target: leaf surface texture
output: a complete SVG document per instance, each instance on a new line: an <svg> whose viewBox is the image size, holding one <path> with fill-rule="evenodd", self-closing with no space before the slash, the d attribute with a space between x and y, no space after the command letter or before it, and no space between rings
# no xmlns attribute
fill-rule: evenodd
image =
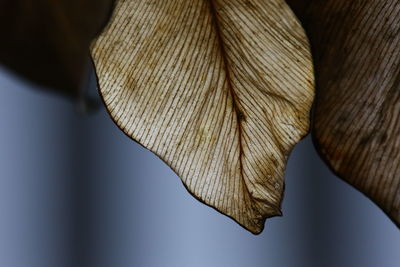
<svg viewBox="0 0 400 267"><path fill-rule="evenodd" d="M284 1L206 0L176 0L172 1L138 0L118 1L110 26L95 42L92 52L97 71L102 97L113 119L125 133L163 159L180 177L187 188L196 198L229 216L254 233L262 232L266 217L280 215L281 200L284 188L283 173L288 154L296 142L307 133L309 125L309 113L313 95L313 71L307 40L300 25Z"/></svg>

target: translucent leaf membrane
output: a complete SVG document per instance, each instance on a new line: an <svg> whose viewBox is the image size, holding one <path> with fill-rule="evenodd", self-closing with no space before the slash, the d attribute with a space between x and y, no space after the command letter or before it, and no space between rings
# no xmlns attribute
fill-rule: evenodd
<svg viewBox="0 0 400 267"><path fill-rule="evenodd" d="M113 119L126 134L159 156L177 173L190 193L200 200L232 218L253 233L261 233L266 218L279 215L284 185L283 175L288 155L295 143L308 132L310 107L313 99L313 71L307 40L302 28L285 2L280 0L265 1L223 0L173 0L169 1L141 0L117 1L116 9L110 25L94 44L92 51L103 99Z"/></svg>

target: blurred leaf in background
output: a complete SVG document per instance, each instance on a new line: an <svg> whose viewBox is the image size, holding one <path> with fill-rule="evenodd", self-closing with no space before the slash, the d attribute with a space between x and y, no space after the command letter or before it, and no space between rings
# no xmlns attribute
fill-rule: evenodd
<svg viewBox="0 0 400 267"><path fill-rule="evenodd" d="M290 4L302 22L310 39L315 67L317 90L312 131L317 149L336 174L353 185L373 200L387 213L396 224L400 226L400 1L396 0L329 0L325 1L313 0L288 0Z"/></svg>
<svg viewBox="0 0 400 267"><path fill-rule="evenodd" d="M106 24L111 14L114 0L61 0L57 1L47 0L1 0L0 5L0 63L8 69L37 84L42 86L48 90L54 91L72 97L77 97L81 87L89 65L89 46L92 40L99 34Z"/></svg>

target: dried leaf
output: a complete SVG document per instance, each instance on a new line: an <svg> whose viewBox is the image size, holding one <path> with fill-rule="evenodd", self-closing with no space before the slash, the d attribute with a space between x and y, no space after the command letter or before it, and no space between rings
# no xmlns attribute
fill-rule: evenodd
<svg viewBox="0 0 400 267"><path fill-rule="evenodd" d="M58 91L71 96L77 96L81 84L88 65L89 46L92 39L97 36L108 20L113 6L113 0L62 0L58 1L44 0L1 0L0 5L0 33L1 37L0 48L0 64L4 64L8 68L18 73L24 77L39 84L46 86L51 90Z"/></svg>
<svg viewBox="0 0 400 267"><path fill-rule="evenodd" d="M315 61L317 92L313 133L316 145L322 155L337 174L363 192L380 206L396 223L400 225L400 29L400 0L367 0L363 1L335 0L322 1L312 0L289 0L297 12L307 31L311 43Z"/></svg>
<svg viewBox="0 0 400 267"><path fill-rule="evenodd" d="M113 119L125 133L163 159L181 178L187 188L196 198L229 216L254 233L261 233L266 218L280 214L281 199L284 187L283 174L287 156L296 142L307 133L309 122L308 116L313 96L313 72L307 41L300 25L287 5L281 0L266 1L224 0L177 0L173 1L151 0L118 1L110 27L99 37L94 46L93 53L103 99Z"/></svg>

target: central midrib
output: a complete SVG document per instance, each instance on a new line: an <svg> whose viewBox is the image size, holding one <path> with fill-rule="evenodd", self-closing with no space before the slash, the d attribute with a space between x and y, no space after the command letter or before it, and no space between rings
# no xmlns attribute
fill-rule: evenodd
<svg viewBox="0 0 400 267"><path fill-rule="evenodd" d="M206 0L209 4L212 20L213 25L214 25L217 37L218 43L219 48L222 56L223 62L223 66L226 74L226 78L228 90L232 100L233 111L234 111L236 116L238 128L239 154L240 174L243 181L244 186L244 190L251 196L244 176L243 163L243 158L244 154L243 147L243 141L242 143L243 135L242 122L244 119L244 115L240 108L238 103L239 101L231 81L231 75L230 70L228 66L229 61L228 60L223 38L222 37L221 30L219 25L218 16L214 2L214 0Z"/></svg>

